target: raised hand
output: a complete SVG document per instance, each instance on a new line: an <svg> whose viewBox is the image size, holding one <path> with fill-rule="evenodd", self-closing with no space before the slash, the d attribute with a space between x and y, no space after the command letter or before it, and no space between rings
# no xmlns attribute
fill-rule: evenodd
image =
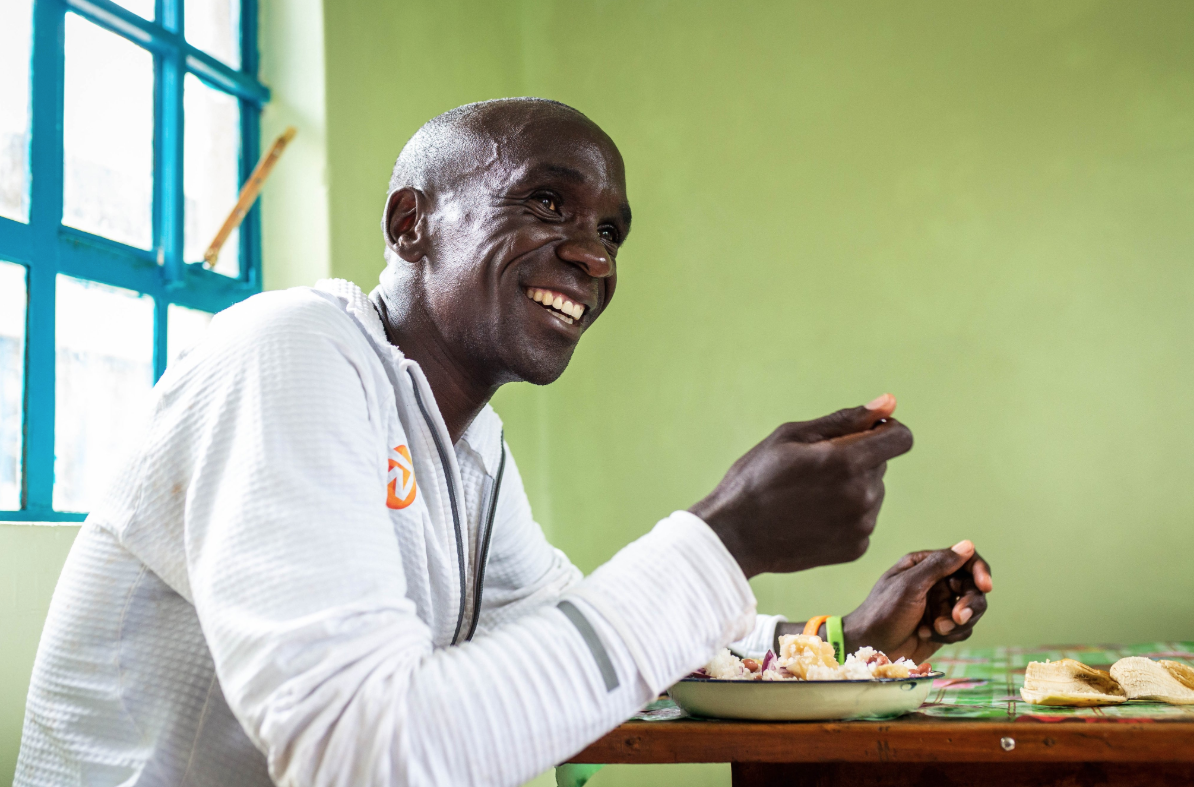
<svg viewBox="0 0 1194 787"><path fill-rule="evenodd" d="M748 577L765 572L789 572L854 560L865 553L883 500L886 461L909 451L914 443L909 428L890 418L897 401L886 393L866 406L842 410L817 420L784 424L735 463L714 491L690 509L717 533Z"/></svg>
<svg viewBox="0 0 1194 787"><path fill-rule="evenodd" d="M970 540L965 540L948 549L915 552L904 556L877 581L867 598L856 610L842 619L847 653L865 645L884 651L891 659L906 657L919 663L930 657L941 645L967 639L987 608L986 594L993 589L990 567L978 554Z"/></svg>

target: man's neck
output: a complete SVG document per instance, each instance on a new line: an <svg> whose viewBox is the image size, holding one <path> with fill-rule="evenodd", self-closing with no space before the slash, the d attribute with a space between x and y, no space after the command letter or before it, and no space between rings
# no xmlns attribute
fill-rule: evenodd
<svg viewBox="0 0 1194 787"><path fill-rule="evenodd" d="M498 386L482 382L464 372L461 365L453 359L442 336L427 316L414 309L403 310L382 296L371 299L380 317L388 339L394 345L400 348L405 356L418 363L428 381L453 444L457 442L478 414L497 391Z"/></svg>

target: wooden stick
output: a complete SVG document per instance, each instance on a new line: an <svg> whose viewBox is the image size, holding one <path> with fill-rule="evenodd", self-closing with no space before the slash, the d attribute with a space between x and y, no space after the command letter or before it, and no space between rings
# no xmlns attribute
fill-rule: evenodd
<svg viewBox="0 0 1194 787"><path fill-rule="evenodd" d="M285 148L296 134L296 127L290 126L275 139L268 150L263 154L249 178L241 189L237 202L203 256L206 266L210 268L215 266L221 249L230 235L241 223L258 196L261 189Z"/></svg>

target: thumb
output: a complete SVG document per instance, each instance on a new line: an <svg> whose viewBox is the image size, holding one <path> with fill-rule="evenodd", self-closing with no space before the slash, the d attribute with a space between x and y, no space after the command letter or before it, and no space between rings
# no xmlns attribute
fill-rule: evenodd
<svg viewBox="0 0 1194 787"><path fill-rule="evenodd" d="M937 582L949 576L964 566L969 559L974 555L975 549L973 543L968 540L963 540L949 549L935 550L908 571L909 576L924 593Z"/></svg>
<svg viewBox="0 0 1194 787"><path fill-rule="evenodd" d="M873 427L880 420L890 417L896 408L896 398L889 393L885 393L866 405L841 410L811 421L790 424L787 436L791 439L805 443L813 443L866 431Z"/></svg>

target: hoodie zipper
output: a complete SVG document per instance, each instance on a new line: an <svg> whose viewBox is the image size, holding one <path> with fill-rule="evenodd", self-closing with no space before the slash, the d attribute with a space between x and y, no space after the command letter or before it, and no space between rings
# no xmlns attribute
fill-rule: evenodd
<svg viewBox="0 0 1194 787"><path fill-rule="evenodd" d="M479 622L484 582L484 578L496 509L500 493L506 459L503 430L500 436L499 443L501 451L501 457L488 512L484 520L484 528L482 545L478 555L477 575L474 586L474 599L472 620L465 640L470 641L475 633Z"/></svg>
<svg viewBox="0 0 1194 787"><path fill-rule="evenodd" d="M448 489L448 495L452 513L456 542L460 583L460 606L455 629L451 642L452 646L457 644L463 623L467 596L463 538L454 482L447 453L433 422L420 394L417 381L412 373L408 371L410 376L417 405L432 435L443 468Z"/></svg>

